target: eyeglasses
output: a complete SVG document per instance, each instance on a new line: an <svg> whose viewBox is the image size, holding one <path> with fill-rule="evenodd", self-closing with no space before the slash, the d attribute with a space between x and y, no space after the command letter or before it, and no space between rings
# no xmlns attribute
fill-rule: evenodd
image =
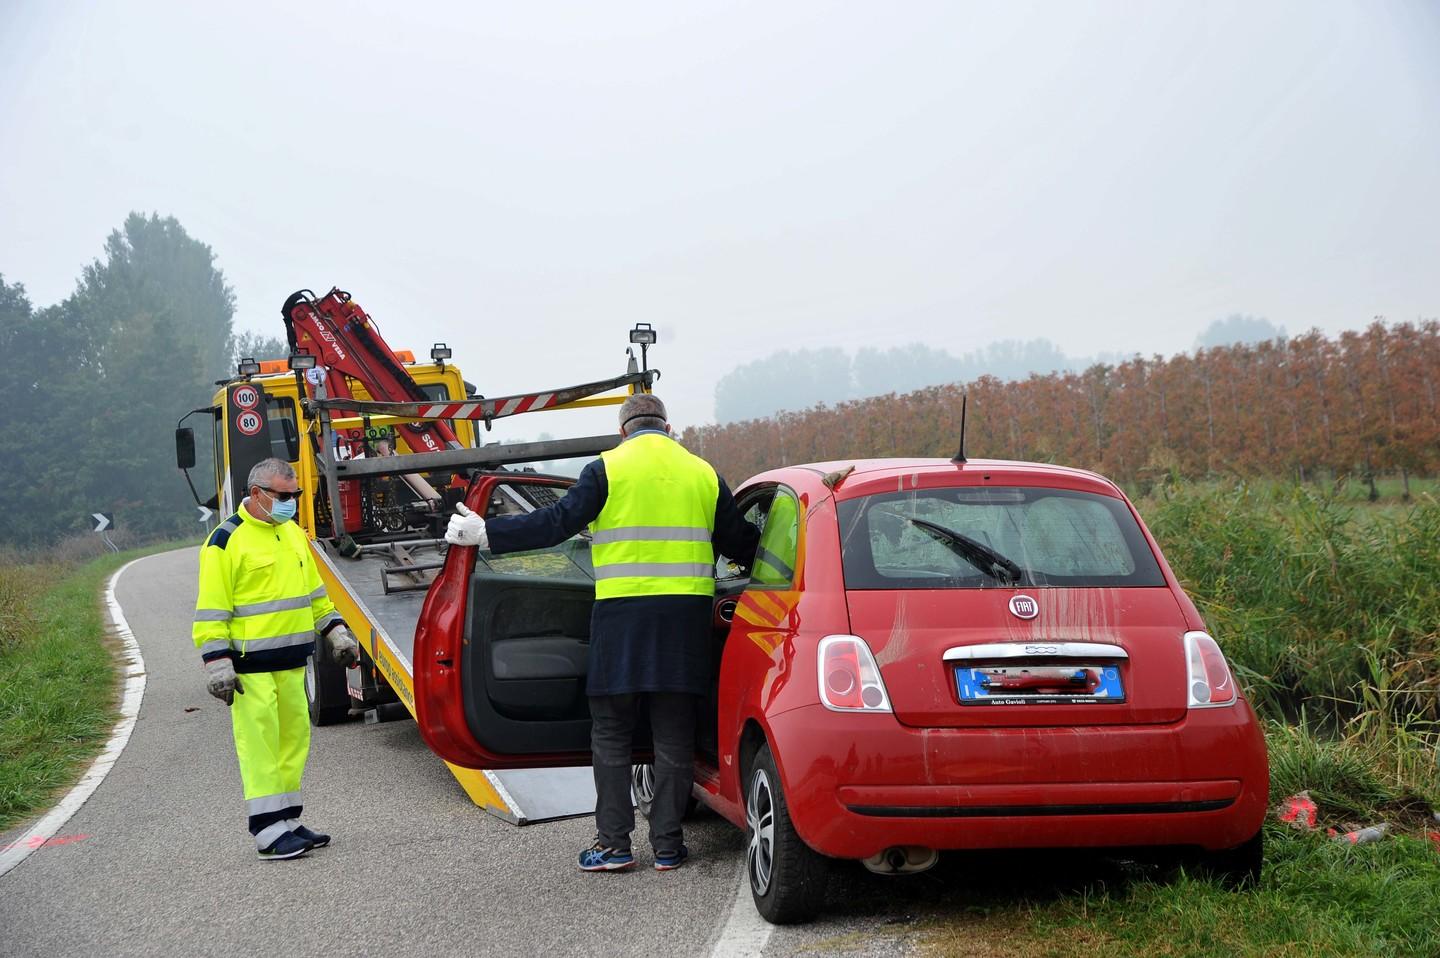
<svg viewBox="0 0 1440 958"><path fill-rule="evenodd" d="M276 490L263 486L256 487L268 493L275 499L282 502L297 499L303 495L303 490L297 490L293 492Z"/></svg>

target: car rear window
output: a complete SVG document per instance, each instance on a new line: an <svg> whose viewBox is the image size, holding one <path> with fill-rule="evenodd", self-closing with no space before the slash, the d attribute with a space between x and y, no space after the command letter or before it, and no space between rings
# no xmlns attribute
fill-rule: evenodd
<svg viewBox="0 0 1440 958"><path fill-rule="evenodd" d="M1066 587L1164 586L1164 578L1139 526L1123 500L1070 490L1030 487L965 487L916 490L872 495L838 503L846 588L854 590L895 589L952 589L1002 587Z"/></svg>

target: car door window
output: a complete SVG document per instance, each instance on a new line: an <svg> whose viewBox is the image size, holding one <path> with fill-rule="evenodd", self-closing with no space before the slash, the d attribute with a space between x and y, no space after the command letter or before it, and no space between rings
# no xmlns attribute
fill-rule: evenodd
<svg viewBox="0 0 1440 958"><path fill-rule="evenodd" d="M750 583L751 587L788 587L794 582L799 530L799 506L794 494L783 488L777 490L764 517L761 537L751 572Z"/></svg>
<svg viewBox="0 0 1440 958"><path fill-rule="evenodd" d="M593 580L593 565L590 553L590 539L583 533L550 548L497 555L483 552L478 555L479 562L490 571L514 576L557 577L587 580ZM508 482L495 485L486 508L485 518L510 515L523 515L559 501L568 491L568 487L551 484Z"/></svg>
<svg viewBox="0 0 1440 958"><path fill-rule="evenodd" d="M737 498L737 505L745 521L763 530L770 505L774 494L772 490L757 495L753 494L743 495ZM748 574L745 568L736 559L717 553L715 576L719 585L742 585Z"/></svg>

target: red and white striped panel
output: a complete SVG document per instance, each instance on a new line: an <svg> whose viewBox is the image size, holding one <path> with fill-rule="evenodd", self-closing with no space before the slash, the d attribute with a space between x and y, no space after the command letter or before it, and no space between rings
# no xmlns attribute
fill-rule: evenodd
<svg viewBox="0 0 1440 958"><path fill-rule="evenodd" d="M556 404L556 395L552 392L513 397L504 400L463 402L459 403L440 403L421 406L419 412L421 417L428 418L465 420L470 419L498 418L546 408Z"/></svg>

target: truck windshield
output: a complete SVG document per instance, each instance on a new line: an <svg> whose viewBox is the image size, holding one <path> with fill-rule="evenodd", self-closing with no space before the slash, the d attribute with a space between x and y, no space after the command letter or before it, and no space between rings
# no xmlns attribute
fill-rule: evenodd
<svg viewBox="0 0 1440 958"><path fill-rule="evenodd" d="M952 589L1002 587L1065 587L1164 586L1163 575L1137 523L1122 500L1090 493L1035 487L968 487L917 490L873 495L838 503L846 587L853 590Z"/></svg>

